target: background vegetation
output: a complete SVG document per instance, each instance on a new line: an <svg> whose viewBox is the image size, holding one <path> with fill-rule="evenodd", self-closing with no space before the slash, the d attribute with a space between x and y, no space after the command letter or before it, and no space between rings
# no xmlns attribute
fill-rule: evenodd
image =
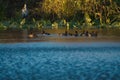
<svg viewBox="0 0 120 80"><path fill-rule="evenodd" d="M75 28L86 29L97 28L101 29L112 28L119 28L120 30L120 4L119 0L0 0L0 30L13 29L23 29L25 28L29 29L33 28L37 29L46 28L64 28L68 29L71 28L71 29ZM22 8L25 3L27 4L27 8L29 12L28 17L25 19L22 18L21 11Z"/></svg>

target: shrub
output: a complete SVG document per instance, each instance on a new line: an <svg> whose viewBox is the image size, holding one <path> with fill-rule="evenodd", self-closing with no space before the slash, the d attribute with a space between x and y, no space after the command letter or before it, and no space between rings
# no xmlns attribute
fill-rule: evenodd
<svg viewBox="0 0 120 80"><path fill-rule="evenodd" d="M0 21L0 30L6 30L7 28L7 26L6 26L2 23Z"/></svg>

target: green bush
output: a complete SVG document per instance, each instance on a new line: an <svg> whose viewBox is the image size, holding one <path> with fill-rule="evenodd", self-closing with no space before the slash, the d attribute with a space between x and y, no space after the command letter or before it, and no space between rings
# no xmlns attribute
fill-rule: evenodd
<svg viewBox="0 0 120 80"><path fill-rule="evenodd" d="M118 28L120 29L120 22L114 22L112 25L113 27Z"/></svg>
<svg viewBox="0 0 120 80"><path fill-rule="evenodd" d="M7 26L6 26L2 23L0 21L0 30L6 30L7 28Z"/></svg>

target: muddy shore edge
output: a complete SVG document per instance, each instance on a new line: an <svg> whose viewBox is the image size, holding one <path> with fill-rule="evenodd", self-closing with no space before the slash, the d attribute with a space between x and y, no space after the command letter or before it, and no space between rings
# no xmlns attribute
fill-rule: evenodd
<svg viewBox="0 0 120 80"><path fill-rule="evenodd" d="M120 37L114 36L105 36L91 37L58 37L60 36L56 37L44 36L35 38L31 38L21 39L23 38L19 39L11 38L12 39L5 38L7 39L0 39L0 43L11 43L26 42L120 42Z"/></svg>

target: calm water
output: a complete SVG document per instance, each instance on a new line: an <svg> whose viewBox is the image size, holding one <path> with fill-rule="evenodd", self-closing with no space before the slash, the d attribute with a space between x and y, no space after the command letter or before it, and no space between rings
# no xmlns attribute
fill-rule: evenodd
<svg viewBox="0 0 120 80"><path fill-rule="evenodd" d="M100 42L92 43L64 43L46 42L42 42L40 43L22 43L0 44L0 80L120 80L120 43L104 43L106 42L98 43Z"/></svg>

